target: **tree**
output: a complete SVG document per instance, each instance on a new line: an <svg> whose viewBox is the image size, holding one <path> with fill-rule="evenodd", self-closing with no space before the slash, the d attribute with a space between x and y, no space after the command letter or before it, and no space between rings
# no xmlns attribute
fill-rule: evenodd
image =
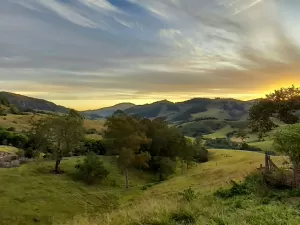
<svg viewBox="0 0 300 225"><path fill-rule="evenodd" d="M50 151L54 157L56 162L54 171L57 173L61 172L60 168L60 164L63 157L70 154L73 150L79 147L82 143L84 136L83 122L82 118L74 117L74 115L70 113L71 114L60 116L56 115L43 118L33 123L33 126L31 131L36 141L37 146L40 150L45 151Z"/></svg>
<svg viewBox="0 0 300 225"><path fill-rule="evenodd" d="M264 133L269 131L276 126L270 119L270 117L275 117L284 122L288 124L294 124L298 122L299 118L294 113L295 111L300 110L300 88L296 88L295 86L292 86L288 88L283 88L276 90L272 93L266 95L266 98L260 100L250 109L249 116L250 123L249 124L253 132L260 132Z"/></svg>
<svg viewBox="0 0 300 225"><path fill-rule="evenodd" d="M145 133L145 129L138 118L133 117L124 115L123 116L117 115L119 116L113 116L107 119L105 125L107 129L105 130L104 135L107 145L111 148L112 154L117 155L117 159L118 165L122 172L124 172L126 185L126 188L129 188L129 168L133 166L137 162L136 157L141 153L140 149L143 144L147 144L150 140L146 137ZM147 164L147 158L143 158L146 160L140 163L144 165Z"/></svg>
<svg viewBox="0 0 300 225"><path fill-rule="evenodd" d="M78 175L82 180L88 184L92 184L107 177L109 173L105 168L102 161L99 158L94 152L89 152L82 163L78 162L75 167L78 171Z"/></svg>
<svg viewBox="0 0 300 225"><path fill-rule="evenodd" d="M274 137L274 141L273 145L276 151L285 155L288 156L293 165L293 169L294 177L296 184L298 184L297 179L298 172L300 168L300 124L295 124L297 125L289 125L285 127L282 128L275 133Z"/></svg>
<svg viewBox="0 0 300 225"><path fill-rule="evenodd" d="M241 138L242 142L244 142L244 141L247 137L247 132L245 130L239 129L236 135L237 138Z"/></svg>

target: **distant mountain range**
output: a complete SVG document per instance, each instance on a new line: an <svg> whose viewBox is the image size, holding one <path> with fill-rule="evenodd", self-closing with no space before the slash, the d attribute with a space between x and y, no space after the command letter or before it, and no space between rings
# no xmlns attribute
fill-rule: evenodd
<svg viewBox="0 0 300 225"><path fill-rule="evenodd" d="M235 99L215 98L216 99L202 98L194 98L189 100L175 103L165 100L160 101L149 104L139 105L135 105L131 103L122 103L109 107L92 110L82 111L82 114L91 118L99 118L111 116L116 111L121 110L130 115L135 115L148 118L165 117L168 121L173 122L201 120L207 118L212 118L220 120L245 120L248 115L248 111L255 102L255 100L247 101L243 101ZM63 113L68 111L68 108L64 107L42 99L38 99L8 92L0 92L0 96L4 97L12 104L21 109L28 109L48 111Z"/></svg>

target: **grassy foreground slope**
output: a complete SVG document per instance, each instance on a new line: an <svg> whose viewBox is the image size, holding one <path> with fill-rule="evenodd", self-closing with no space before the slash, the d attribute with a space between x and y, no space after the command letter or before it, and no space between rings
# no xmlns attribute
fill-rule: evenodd
<svg viewBox="0 0 300 225"><path fill-rule="evenodd" d="M100 184L93 186L88 186L72 177L75 171L74 166L79 158L73 158L67 158L62 161L62 169L66 173L58 175L50 172L54 166L54 162L50 161L32 162L17 168L0 168L0 224L11 225L52 224L56 221L64 221L78 214L108 211L141 192L140 186L152 181L150 176L137 172L131 174L130 185L133 187L127 192L124 187L124 179L117 169L114 163L111 162L111 158L107 157L103 157L105 166L110 172L108 178Z"/></svg>
<svg viewBox="0 0 300 225"><path fill-rule="evenodd" d="M264 204L258 199L248 196L242 196L227 200L222 200L213 196L212 192L218 188L228 186L228 181L233 180L242 180L245 176L256 168L262 163L264 158L263 154L250 152L227 150L210 150L211 160L208 162L195 167L182 176L175 177L165 182L152 187L145 191L144 194L136 198L136 201L118 210L95 217L79 216L67 223L57 223L60 225L138 225L181 225L185 224L194 225L260 225L295 225L300 223L300 214L297 207L287 204L279 202L272 202ZM178 193L190 187L198 192L198 198L190 202L183 201ZM282 157L272 157L275 162L280 166L282 162Z"/></svg>
<svg viewBox="0 0 300 225"><path fill-rule="evenodd" d="M173 177L168 181L155 185L142 192L141 187L148 183L153 182L152 177L138 171L131 172L130 180L131 184L130 190L125 190L123 177L119 172L109 157L104 157L104 162L110 173L108 179L95 186L87 186L81 182L73 179L72 175L75 171L74 166L78 158L68 158L62 162L62 168L66 173L57 175L48 172L53 168L53 161L27 163L18 168L6 169L0 169L0 224L13 225L43 224L102 225L113 225L126 224L130 225L143 224L151 224L176 225L185 223L170 223L171 218L178 216L180 221L181 216L194 218L195 222L189 224L272 224L259 221L262 223L240 223L239 216L247 217L250 221L250 217L262 217L262 212L271 213L277 213L276 218L282 216L286 206L282 205L275 206L271 205L263 206L254 200L250 200L243 203L243 207L253 207L245 215L233 208L231 202L226 203L212 196L212 191L220 187L229 185L229 180L241 180L249 173L263 163L264 155L259 153L229 150L209 150L210 156L210 161L206 163L197 165L182 175ZM199 199L192 203L185 203L178 200L178 193L190 187L199 192ZM282 157L272 157L277 164L281 166ZM292 223L272 223L276 224L294 224ZM223 219L230 222L222 223ZM284 212L289 216L289 211Z"/></svg>

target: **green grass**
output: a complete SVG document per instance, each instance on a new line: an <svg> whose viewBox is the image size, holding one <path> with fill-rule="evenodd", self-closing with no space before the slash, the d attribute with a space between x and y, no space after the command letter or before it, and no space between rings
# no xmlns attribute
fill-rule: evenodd
<svg viewBox="0 0 300 225"><path fill-rule="evenodd" d="M128 192L124 187L125 180L108 157L104 157L104 161L105 165L110 172L109 177L100 184L93 186L88 186L81 182L73 179L72 175L75 171L74 166L79 158L69 158L62 161L62 169L66 173L58 175L50 172L54 166L54 162L50 161L46 162L45 161L28 163L17 168L0 168L0 224L15 225L28 224L36 224L35 221L39 221L39 224L52 224L53 221L64 221L78 214L85 213L92 213L98 211L108 210L119 203L125 202L141 192L140 187L147 183L152 182L151 176L137 171L130 172L130 182L131 188Z"/></svg>
<svg viewBox="0 0 300 225"><path fill-rule="evenodd" d="M271 151L272 149L273 141L271 140L265 140L267 141L257 142L253 142L248 144L250 145L261 148L262 150L267 151Z"/></svg>
<svg viewBox="0 0 300 225"><path fill-rule="evenodd" d="M297 202L293 204L287 204L279 201L275 201L263 204L262 199L252 196L244 196L223 200L213 196L213 192L221 187L228 187L230 179L236 181L243 180L245 176L257 168L264 160L264 155L259 153L229 150L210 150L210 161L196 166L183 175L175 177L167 181L150 188L144 192L144 195L137 196L134 202L108 214L99 214L97 218L92 218L82 215L75 218L68 223L57 223L67 225L131 225L135 224L168 225L186 224L217 225L225 224L236 225L262 225L260 224L272 225L276 224L281 225L295 225L299 224L300 216ZM196 192L197 198L189 202L183 201L179 195L186 188L191 188ZM279 166L283 163L283 157L272 157L273 161Z"/></svg>
<svg viewBox="0 0 300 225"><path fill-rule="evenodd" d="M10 146L6 146L0 145L0 152L13 152L14 153L18 151L18 149L14 147Z"/></svg>
<svg viewBox="0 0 300 225"><path fill-rule="evenodd" d="M234 129L230 126L229 125L225 127L221 129L220 129L213 133L208 135L204 135L204 137L209 138L215 139L216 138L226 138L226 134L235 130L236 129Z"/></svg>
<svg viewBox="0 0 300 225"><path fill-rule="evenodd" d="M219 108L208 108L208 110L207 111L194 114L192 114L193 119L199 118L202 117L215 117L219 119L220 120L221 120L225 119L229 117L227 112L225 111L223 111Z"/></svg>
<svg viewBox="0 0 300 225"><path fill-rule="evenodd" d="M241 218L248 222L242 224L273 224L269 222L263 222L263 211L273 223L278 219L283 218L292 223L298 216L290 217L294 211L283 204L263 206L258 200L245 199L241 204L243 208L239 210L232 208L235 203L214 198L211 192L221 187L227 187L230 180L242 180L248 174L264 162L264 155L259 153L230 150L209 150L209 162L196 165L182 175L178 175L166 181L151 187L144 191L140 190L142 186L153 182L153 175L134 170L130 172L130 190L125 190L124 185L124 177L121 175L110 157L102 157L106 167L111 173L105 181L94 186L88 186L71 178L75 171L74 166L80 157L67 158L62 161L62 169L66 173L58 175L50 172L54 165L54 161L39 161L25 164L18 168L0 169L0 224L12 225L51 224L86 225L100 224L105 225L160 224L171 225L184 223L175 223L173 218L193 218L199 224L241 224ZM199 198L191 203L187 203L180 200L178 194L189 187L199 193ZM271 157L278 166L282 165L283 157ZM220 223L223 219L227 223ZM284 218L283 211L286 213Z"/></svg>

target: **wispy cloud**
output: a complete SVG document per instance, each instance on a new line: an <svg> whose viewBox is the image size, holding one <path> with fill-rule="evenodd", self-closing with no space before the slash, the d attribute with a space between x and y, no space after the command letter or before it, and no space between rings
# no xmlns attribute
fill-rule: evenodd
<svg viewBox="0 0 300 225"><path fill-rule="evenodd" d="M299 63L300 57L299 42L300 34L295 27L300 19L295 8L300 5L299 1L247 0L121 0L1 0L0 5L0 71L1 85L5 90L21 93L29 93L36 97L41 97L66 103L74 98L82 104L89 99L95 103L95 108L105 104L128 100L148 101L167 97L173 100L201 96L211 96L215 95L244 97L249 96L256 96L275 85L300 82L299 74L300 70Z"/></svg>

